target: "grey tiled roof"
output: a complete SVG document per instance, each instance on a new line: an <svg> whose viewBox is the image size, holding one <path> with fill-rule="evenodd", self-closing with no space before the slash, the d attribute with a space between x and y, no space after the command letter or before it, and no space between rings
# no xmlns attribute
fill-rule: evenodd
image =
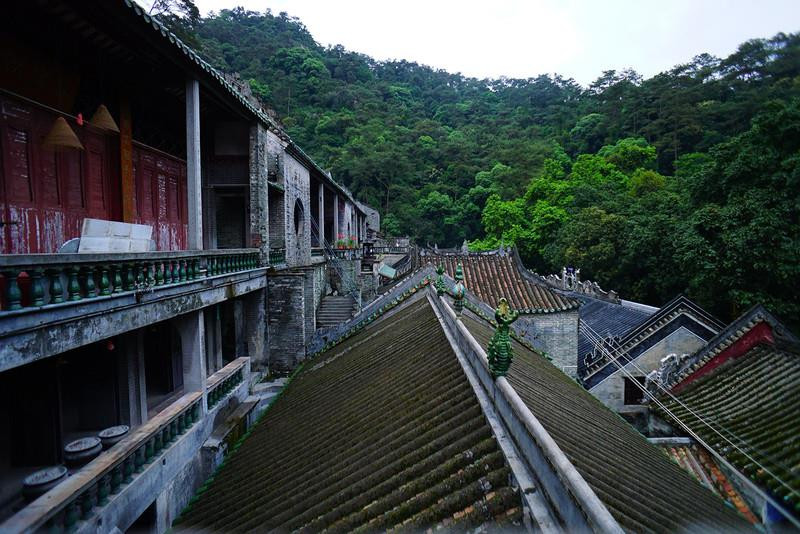
<svg viewBox="0 0 800 534"><path fill-rule="evenodd" d="M521 500L516 489L510 488L510 471L471 387L428 301L424 297L372 323L357 334L311 359L244 441L176 525L176 531L212 531L337 532L402 530L420 532L430 529L472 530L483 525L504 530L521 528Z"/></svg>
<svg viewBox="0 0 800 534"><path fill-rule="evenodd" d="M546 430L622 527L628 532L729 532L750 531L749 524L717 496L704 487L626 422L544 358L513 340L514 359L507 378L525 404ZM484 321L466 313L464 323L482 346L487 346L494 330Z"/></svg>
<svg viewBox="0 0 800 534"><path fill-rule="evenodd" d="M610 335L621 338L635 327L644 322L652 313L643 310L584 296L579 298L583 302L579 310L580 320L589 326L603 338ZM583 333L579 333L578 342L578 376L584 376L586 372L584 356L593 350L593 343Z"/></svg>

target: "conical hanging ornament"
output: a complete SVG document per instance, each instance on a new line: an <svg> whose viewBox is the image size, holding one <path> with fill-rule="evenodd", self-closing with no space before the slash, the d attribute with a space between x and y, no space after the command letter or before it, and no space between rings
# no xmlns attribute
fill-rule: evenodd
<svg viewBox="0 0 800 534"><path fill-rule="evenodd" d="M83 150L84 148L77 136L68 124L64 117L58 117L50 131L45 137L43 143L47 147L58 149L74 149Z"/></svg>
<svg viewBox="0 0 800 534"><path fill-rule="evenodd" d="M111 131L116 133L120 132L119 128L106 106L104 104L100 104L96 111L89 122L93 126Z"/></svg>

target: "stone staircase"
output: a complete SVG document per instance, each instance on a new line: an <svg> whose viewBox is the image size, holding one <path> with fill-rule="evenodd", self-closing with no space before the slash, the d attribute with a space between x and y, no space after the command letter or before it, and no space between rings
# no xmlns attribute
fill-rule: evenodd
<svg viewBox="0 0 800 534"><path fill-rule="evenodd" d="M322 298L316 317L316 328L326 328L340 325L350 319L356 313L356 303L352 296L348 295L343 295L339 296L326 296Z"/></svg>

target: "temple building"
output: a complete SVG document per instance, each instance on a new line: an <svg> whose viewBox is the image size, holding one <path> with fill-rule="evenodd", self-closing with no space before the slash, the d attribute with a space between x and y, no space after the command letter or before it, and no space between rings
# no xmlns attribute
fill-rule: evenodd
<svg viewBox="0 0 800 534"><path fill-rule="evenodd" d="M430 265L418 271L368 306L308 359L251 433L242 439L226 464L202 487L175 525L176 532L271 530L412 530L533 531L672 532L684 530L742 532L750 530L746 520L531 347L519 333L506 328L518 316L501 300L492 325L479 311L482 301L447 276L439 277ZM499 352L510 358L504 364L495 357Z"/></svg>
<svg viewBox="0 0 800 534"><path fill-rule="evenodd" d="M4 5L0 36L0 288L0 492L0 531L70 530L80 532L107 532L132 528L163 532L223 457L228 448L266 406L285 378L306 356L306 343L314 336L320 300L333 291L362 295L361 258L367 227L366 208L294 143L275 119L234 78L219 73L132 1L82 2L43 0Z"/></svg>
<svg viewBox="0 0 800 534"><path fill-rule="evenodd" d="M800 389L800 340L762 306L756 305L730 324L699 350L691 354L665 360L661 368L650 375L647 386L654 395L649 403L654 421L651 427L660 427L660 433L680 436L701 454L713 456L713 462L733 483L746 502L736 506L741 509L749 507L769 528L800 528L800 483L795 468L800 460L800 411L795 400Z"/></svg>
<svg viewBox="0 0 800 534"><path fill-rule="evenodd" d="M437 249L421 249L418 260L419 265L443 266L448 276L454 276L457 264L461 264L464 272L465 283L488 309L494 308L502 297L507 298L511 306L521 314L519 323L525 332L525 337L566 373L572 376L576 375L577 348L580 300L553 290L545 280L529 271L523 266L516 249L500 249L483 252L448 251Z"/></svg>

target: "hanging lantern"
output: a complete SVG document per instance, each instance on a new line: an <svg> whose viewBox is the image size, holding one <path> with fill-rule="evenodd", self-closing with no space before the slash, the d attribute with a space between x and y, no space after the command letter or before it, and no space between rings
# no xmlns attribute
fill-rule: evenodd
<svg viewBox="0 0 800 534"><path fill-rule="evenodd" d="M100 128L111 131L116 133L120 132L119 128L106 106L104 104L100 104L96 111L90 120L90 125Z"/></svg>
<svg viewBox="0 0 800 534"><path fill-rule="evenodd" d="M43 143L47 147L58 149L74 149L83 150L84 148L77 136L64 118L65 117L58 117L50 131L45 137Z"/></svg>

